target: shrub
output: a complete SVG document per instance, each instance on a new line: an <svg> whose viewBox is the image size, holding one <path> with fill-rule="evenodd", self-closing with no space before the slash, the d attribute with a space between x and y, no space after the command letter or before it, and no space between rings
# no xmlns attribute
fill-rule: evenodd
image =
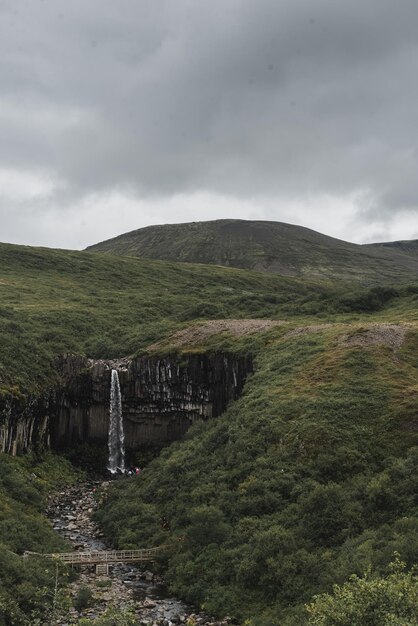
<svg viewBox="0 0 418 626"><path fill-rule="evenodd" d="M393 299L399 297L399 292L393 288L377 286L370 289L364 293L341 297L336 303L336 310L343 312L364 312L368 313L381 310L385 305Z"/></svg>
<svg viewBox="0 0 418 626"><path fill-rule="evenodd" d="M313 602L306 607L309 614L309 623L313 626L413 626L417 624L418 616L418 572L415 568L408 573L404 564L397 555L395 560L391 565L392 573L385 577L372 577L369 571L363 578L353 576L343 586L335 585L332 594L324 594L314 597Z"/></svg>
<svg viewBox="0 0 418 626"><path fill-rule="evenodd" d="M78 590L74 600L74 606L79 612L86 608L90 607L93 603L93 596L92 592L90 588L86 586L81 586Z"/></svg>

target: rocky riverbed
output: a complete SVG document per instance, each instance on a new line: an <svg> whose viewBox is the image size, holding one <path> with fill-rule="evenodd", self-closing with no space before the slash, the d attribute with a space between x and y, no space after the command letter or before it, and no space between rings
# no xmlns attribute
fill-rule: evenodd
<svg viewBox="0 0 418 626"><path fill-rule="evenodd" d="M70 585L70 595L74 601L81 587L88 587L92 593L92 605L79 611L72 608L54 623L64 626L77 624L80 618L86 618L93 621L112 608L122 612L128 610L135 614L139 626L173 626L182 624L189 626L227 626L231 623L228 618L218 621L203 614L193 612L192 608L180 601L169 596L162 579L150 571L127 565L117 565L109 567L109 574L97 574L95 566L86 566L79 569L78 579ZM75 551L105 550L110 548L105 543L103 535L92 519L92 515L97 505L97 497L98 489L106 489L107 483L89 482L66 490L51 496L48 507L48 513L54 525L54 529L71 543Z"/></svg>

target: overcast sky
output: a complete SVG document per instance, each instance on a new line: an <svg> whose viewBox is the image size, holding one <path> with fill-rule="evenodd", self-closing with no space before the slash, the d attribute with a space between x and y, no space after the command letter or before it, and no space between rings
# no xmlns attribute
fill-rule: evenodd
<svg viewBox="0 0 418 626"><path fill-rule="evenodd" d="M0 0L0 241L77 248L150 224L223 218L264 219L296 223L355 242L418 238L418 0Z"/></svg>

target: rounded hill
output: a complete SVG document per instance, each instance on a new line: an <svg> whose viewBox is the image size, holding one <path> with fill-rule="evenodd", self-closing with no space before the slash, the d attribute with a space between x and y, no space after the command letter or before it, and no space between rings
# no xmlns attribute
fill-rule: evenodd
<svg viewBox="0 0 418 626"><path fill-rule="evenodd" d="M390 282L409 277L418 271L418 257L415 251L385 244L359 245L333 238L304 227L278 222L224 219L216 221L161 225L145 227L88 247L88 251L172 261L211 264L276 273L281 275L307 277L315 279L334 278L364 282Z"/></svg>

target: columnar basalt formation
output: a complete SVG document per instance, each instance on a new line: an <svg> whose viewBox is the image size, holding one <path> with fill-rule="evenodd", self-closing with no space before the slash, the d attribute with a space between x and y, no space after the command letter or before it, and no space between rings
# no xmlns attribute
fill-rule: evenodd
<svg viewBox="0 0 418 626"><path fill-rule="evenodd" d="M2 394L0 401L0 451L14 456L42 448L46 449L50 448L50 431L49 427L50 417L55 411L54 394L46 394L41 397L28 399L12 393Z"/></svg>
<svg viewBox="0 0 418 626"><path fill-rule="evenodd" d="M65 448L86 440L91 443L106 443L108 434L110 376L112 368L118 370L122 394L125 438L126 447L134 449L147 444L164 445L181 437L196 420L216 417L224 411L230 401L240 397L247 375L253 371L252 357L239 357L234 355L218 354L195 354L187 356L170 355L165 357L149 356L140 357L131 361L91 361L69 357L61 360L60 369L65 383L58 394L56 413L50 423L53 447Z"/></svg>
<svg viewBox="0 0 418 626"><path fill-rule="evenodd" d="M191 425L197 420L217 417L224 411L230 401L238 399L242 392L246 378L253 370L252 357L221 353L209 354L204 353L191 355L145 356L131 360L125 359L113 361L94 360L72 355L61 356L56 364L61 383L40 397L28 399L16 394L0 395L0 450L14 455L27 452L40 447L58 449L71 448L82 442L107 445L109 418L110 380L112 368L118 371L122 395L125 444L128 449L137 449L145 445L162 446L182 437Z"/></svg>

